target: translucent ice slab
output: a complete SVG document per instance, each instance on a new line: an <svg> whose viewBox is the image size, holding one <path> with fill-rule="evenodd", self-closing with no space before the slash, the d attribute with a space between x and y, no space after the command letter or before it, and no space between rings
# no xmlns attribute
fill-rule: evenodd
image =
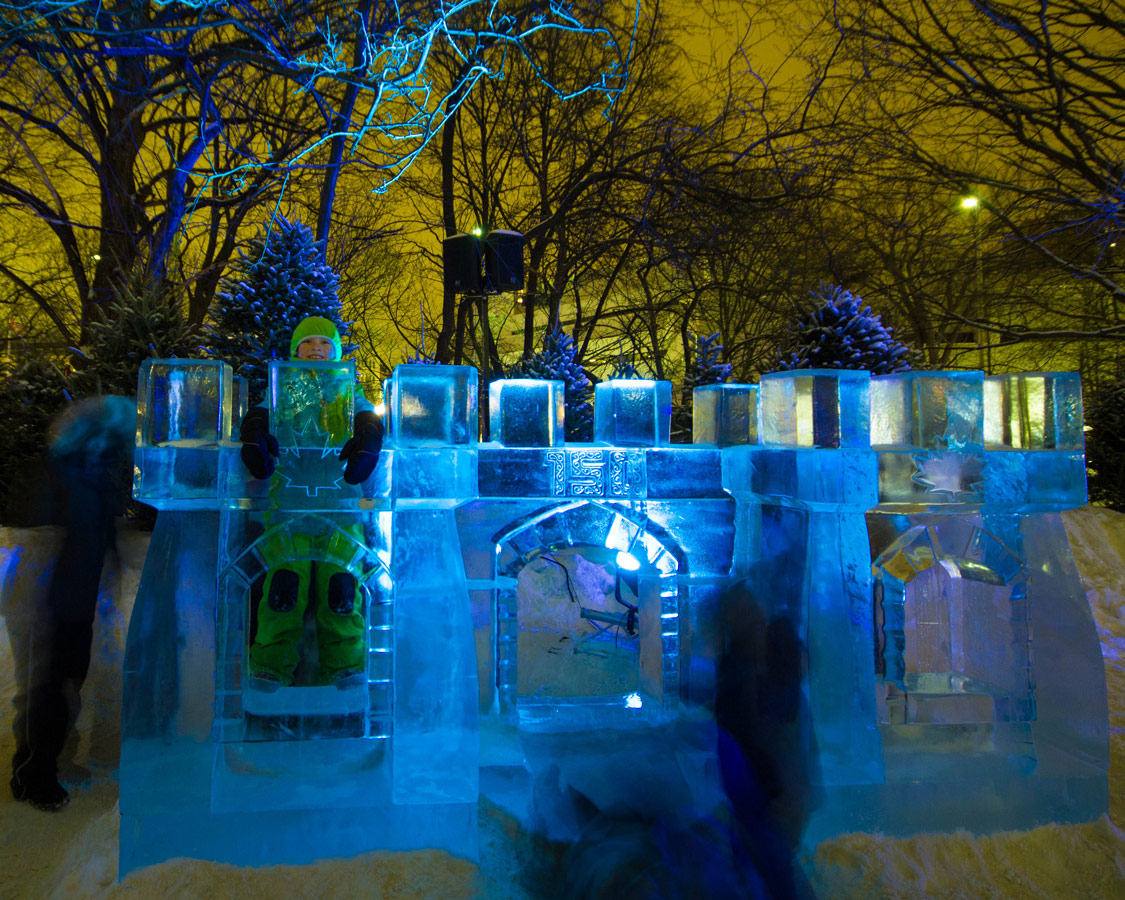
<svg viewBox="0 0 1125 900"><path fill-rule="evenodd" d="M273 361L269 368L270 418L270 429L277 439L280 451L275 472L267 479L253 479L241 458L241 444L231 442L220 450L221 503L229 509L354 511L389 505L390 481L389 453L382 456L375 472L363 485L349 485L344 480L344 463L338 458L339 450L353 433L355 408L355 378L353 362Z"/></svg>
<svg viewBox="0 0 1125 900"><path fill-rule="evenodd" d="M984 380L984 437L987 450L984 471L984 502L1029 510L1081 506L1086 502L1083 420L1080 379L1076 373L1028 373L1016 375L990 376Z"/></svg>
<svg viewBox="0 0 1125 900"><path fill-rule="evenodd" d="M477 451L465 447L425 448L408 447L393 450L389 461L394 500L398 507L452 507L477 494Z"/></svg>
<svg viewBox="0 0 1125 900"><path fill-rule="evenodd" d="M871 425L870 442L873 447L924 450L951 450L971 452L983 449L982 403L983 373L974 371L958 372L933 372L913 371L904 373L876 377L871 380Z"/></svg>
<svg viewBox="0 0 1125 900"><path fill-rule="evenodd" d="M611 379L595 385L595 440L623 447L638 446L661 446L670 442L671 401L671 382L634 379Z"/></svg>
<svg viewBox="0 0 1125 900"><path fill-rule="evenodd" d="M395 446L405 448L475 445L478 439L477 396L477 369L468 366L426 365L398 365L391 378L390 437Z"/></svg>
<svg viewBox="0 0 1125 900"><path fill-rule="evenodd" d="M984 379L984 441L987 449L1082 451L1084 446L1082 393L1080 376L1073 372L1053 372L989 376Z"/></svg>
<svg viewBox="0 0 1125 900"><path fill-rule="evenodd" d="M218 448L231 432L231 369L223 362L201 360L146 360L142 364L138 386L138 431L135 458L134 497L162 509L214 509L218 492Z"/></svg>
<svg viewBox="0 0 1125 900"><path fill-rule="evenodd" d="M732 493L745 490L748 481L751 493L764 500L768 498L791 505L828 506L844 504L865 510L877 502L876 483L876 457L869 449L843 449L830 452L810 449L749 448L728 448L724 453L724 479L728 479L725 485Z"/></svg>
<svg viewBox="0 0 1125 900"><path fill-rule="evenodd" d="M1034 511L1080 507L1087 502L1087 488L1085 459L1082 451L1049 450L1026 451L999 450L986 452L983 485L983 499L985 504Z"/></svg>
<svg viewBox="0 0 1125 900"><path fill-rule="evenodd" d="M493 440L507 447L553 447L563 444L565 403L563 382L531 379L498 379L489 385L489 403L490 433Z"/></svg>
<svg viewBox="0 0 1125 900"><path fill-rule="evenodd" d="M886 504L905 504L919 507L969 505L980 504L984 499L985 455L979 449L967 452L952 450L900 450L882 449L877 452L879 476L879 502Z"/></svg>
<svg viewBox="0 0 1125 900"><path fill-rule="evenodd" d="M395 577L394 682L394 799L397 804L476 803L478 787L479 738L477 712L478 694L476 661L468 591L453 510L399 510L394 514L393 569Z"/></svg>
<svg viewBox="0 0 1125 900"><path fill-rule="evenodd" d="M753 445L759 443L759 386L746 384L714 384L693 389L693 443L713 443L720 447L748 444Z"/></svg>
<svg viewBox="0 0 1125 900"><path fill-rule="evenodd" d="M864 371L830 370L798 370L765 374L761 381L761 407L762 443L766 445L812 448L865 448L869 446L868 386L871 374Z"/></svg>
<svg viewBox="0 0 1125 900"><path fill-rule="evenodd" d="M480 496L520 498L558 498L655 499L723 497L719 451L712 448L692 448L682 445L654 448L593 447L588 444L572 444L558 448L505 448L484 444L478 452Z"/></svg>
<svg viewBox="0 0 1125 900"><path fill-rule="evenodd" d="M272 361L269 365L270 429L282 448L290 449L327 451L332 448L338 448L352 435L354 412L355 366L352 362L299 361Z"/></svg>

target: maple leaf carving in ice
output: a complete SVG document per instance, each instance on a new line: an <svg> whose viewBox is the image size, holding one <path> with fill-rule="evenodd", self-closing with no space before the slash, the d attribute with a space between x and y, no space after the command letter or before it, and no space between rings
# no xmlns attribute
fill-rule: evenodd
<svg viewBox="0 0 1125 900"><path fill-rule="evenodd" d="M295 445L286 445L281 448L281 455L295 457L289 468L300 469L302 448L309 448L314 451L320 446L320 459L323 460L337 452L330 434L321 429L313 417L309 415L297 435L298 439ZM277 469L283 480L285 488L304 489L307 497L316 498L320 491L342 490L343 473L329 481L321 481L316 484L310 484L297 477L290 477L284 464ZM322 474L326 467L320 466L314 469Z"/></svg>
<svg viewBox="0 0 1125 900"><path fill-rule="evenodd" d="M925 487L927 494L945 494L948 498L936 498L950 501L978 499L982 484L983 457L979 454L948 451L935 451L914 456L916 472L911 476L914 482Z"/></svg>

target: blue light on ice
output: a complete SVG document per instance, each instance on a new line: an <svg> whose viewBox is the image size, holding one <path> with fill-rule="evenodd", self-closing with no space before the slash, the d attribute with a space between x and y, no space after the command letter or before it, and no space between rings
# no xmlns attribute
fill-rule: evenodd
<svg viewBox="0 0 1125 900"><path fill-rule="evenodd" d="M616 556L616 565L620 568L627 571L637 571L640 567L640 562L634 556L629 553L624 551L619 551Z"/></svg>

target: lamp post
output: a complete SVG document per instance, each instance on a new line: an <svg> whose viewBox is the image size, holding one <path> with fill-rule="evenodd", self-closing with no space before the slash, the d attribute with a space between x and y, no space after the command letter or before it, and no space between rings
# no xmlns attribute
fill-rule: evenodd
<svg viewBox="0 0 1125 900"><path fill-rule="evenodd" d="M978 302L983 302L984 292L984 285L981 249L981 241L980 198L974 195L967 195L961 199L961 208L972 212L973 218L975 258L977 281L977 296ZM986 373L990 373L991 367L991 333L986 330L983 334L985 346L985 367Z"/></svg>

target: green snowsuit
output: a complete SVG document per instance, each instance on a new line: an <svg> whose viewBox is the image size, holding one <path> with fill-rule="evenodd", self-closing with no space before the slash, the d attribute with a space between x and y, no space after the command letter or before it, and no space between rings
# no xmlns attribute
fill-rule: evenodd
<svg viewBox="0 0 1125 900"><path fill-rule="evenodd" d="M361 588L353 575L341 566L327 560L332 534L279 533L291 516L272 511L265 515L266 533L262 552L269 566L257 612L257 630L250 651L250 674L291 685L299 661L305 614L310 598L316 597L316 627L320 684L331 684L341 677L365 671L366 625ZM311 369L308 376L290 384L289 407L308 408L310 426L325 435L326 446L337 448L352 435L352 424L342 397L324 403L315 373ZM327 485L340 476L340 465L333 452L311 462L312 474L303 460L284 453L269 491L276 498L286 477L300 476L307 482L311 474ZM356 523L336 527L362 543L364 539L362 524ZM373 409L357 385L355 400L355 412ZM294 334L293 352L304 337L301 330L310 320L306 319ZM300 461L302 472L292 471Z"/></svg>

